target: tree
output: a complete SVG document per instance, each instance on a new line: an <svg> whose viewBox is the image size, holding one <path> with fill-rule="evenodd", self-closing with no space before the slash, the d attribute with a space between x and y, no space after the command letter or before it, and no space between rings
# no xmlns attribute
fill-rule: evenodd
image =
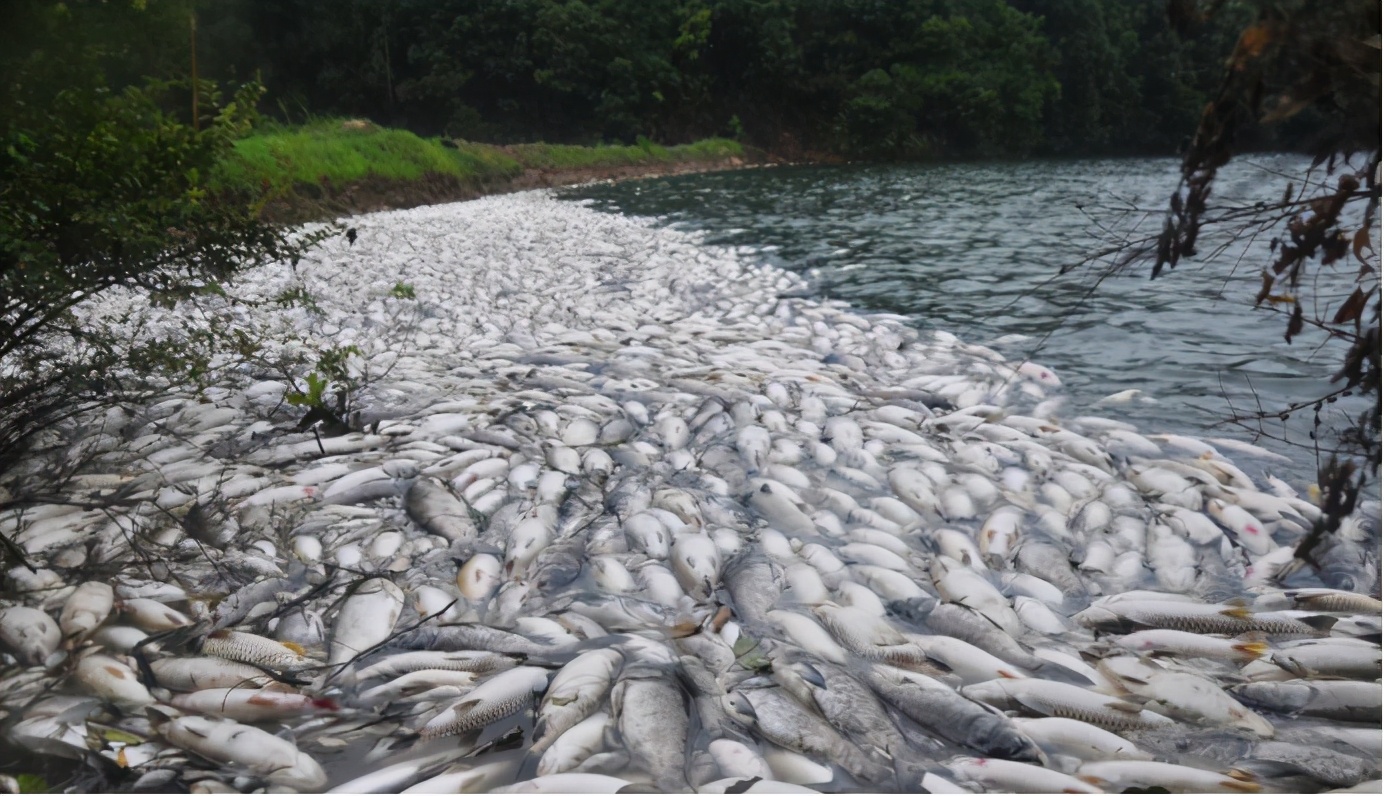
<svg viewBox="0 0 1384 796"><path fill-rule="evenodd" d="M113 85L110 77L131 64L102 37L111 19L133 27L169 18L151 14L142 3L58 3L29 0L17 16L23 23L3 50L4 87L0 99L0 335L0 474L9 470L31 437L56 422L98 406L130 400L148 385L197 381L207 373L214 352L210 333L187 326L143 327L137 302L176 302L195 295L219 292L221 282L247 266L296 256L317 237L297 236L258 220L255 193L214 186L215 165L251 124L260 88L246 85L223 103L210 85L199 85L205 123L195 128L187 119L190 82L147 79L136 85ZM91 300L119 290L138 299L113 316L91 312ZM188 17L175 15L178 30L166 32L185 41ZM134 75L149 67L134 64Z"/></svg>
<svg viewBox="0 0 1384 796"><path fill-rule="evenodd" d="M1347 344L1341 367L1316 401L1252 414L1253 420L1313 411L1314 443L1330 445L1322 414L1340 399L1359 394L1370 398L1369 407L1343 429L1318 474L1325 514L1297 549L1298 557L1311 563L1318 545L1351 513L1368 478L1379 476L1381 403L1380 264L1376 222L1379 214L1381 147L1380 17L1378 0L1340 0L1336 2L1265 2L1257 5L1252 21L1244 27L1228 60L1221 87L1205 109L1183 162L1181 183L1170 200L1163 229L1154 242L1152 277L1198 255L1203 229L1216 224L1276 230L1273 262L1265 263L1256 304L1284 314L1288 343L1310 325ZM1210 199L1218 170L1233 157L1237 144L1257 126L1287 126L1311 113L1316 157L1309 172L1287 186L1279 204L1228 211L1214 209ZM1169 7L1173 24L1184 29L1200 24L1222 10L1223 1L1174 0ZM1341 295L1320 293L1314 276L1327 268L1354 273L1354 289Z"/></svg>

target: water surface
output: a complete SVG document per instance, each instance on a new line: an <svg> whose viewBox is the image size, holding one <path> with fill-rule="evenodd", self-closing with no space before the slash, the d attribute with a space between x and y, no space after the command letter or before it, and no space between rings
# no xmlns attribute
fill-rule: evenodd
<svg viewBox="0 0 1384 796"><path fill-rule="evenodd" d="M1308 332L1285 343L1286 316L1273 309L1252 307L1273 233L1203 236L1202 253L1227 245L1214 259L1202 256L1151 282L1149 261L1141 259L1119 274L1109 274L1109 259L1081 264L1110 245L1156 233L1179 170L1175 159L1107 159L940 165L788 167L651 179L570 189L561 194L607 211L654 217L658 222L704 233L708 243L731 246L812 278L819 295L847 300L857 307L906 314L919 328L946 330L968 341L993 345L1013 360L1030 356L1060 373L1068 400L1065 416L1093 413L1134 422L1145 432L1175 432L1253 441L1293 458L1294 466L1274 466L1277 475L1315 482L1316 462L1310 412L1285 422L1236 424L1230 419L1314 399L1328 391L1326 380L1336 371L1344 345ZM1304 171L1309 162L1290 155L1239 160L1224 170L1215 188L1216 204L1241 206L1281 198L1286 183ZM1323 292L1348 293L1353 270L1324 276ZM1132 403L1095 406L1101 398L1133 388L1144 394ZM1326 408L1323 420L1343 426L1345 401ZM1358 401L1349 405L1352 417L1364 408Z"/></svg>

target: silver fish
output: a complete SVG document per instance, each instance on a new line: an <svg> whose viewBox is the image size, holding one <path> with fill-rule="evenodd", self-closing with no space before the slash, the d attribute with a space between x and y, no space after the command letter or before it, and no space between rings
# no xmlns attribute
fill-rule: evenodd
<svg viewBox="0 0 1384 796"><path fill-rule="evenodd" d="M611 692L611 703L617 726L632 759L639 761L655 779L655 786L662 792L682 791L688 787L685 770L687 761L685 750L689 731L687 706L684 694L669 676L656 670L638 668L633 670L627 669Z"/></svg>
<svg viewBox="0 0 1384 796"><path fill-rule="evenodd" d="M1231 686L1229 690L1240 700L1248 704L1279 713L1310 716L1346 721L1366 722L1378 724L1381 718L1381 692L1378 683L1349 681L1307 680L1292 680L1280 682L1260 682Z"/></svg>
<svg viewBox="0 0 1384 796"><path fill-rule="evenodd" d="M946 685L925 677L909 676L882 666L874 666L866 675L869 686L887 703L896 707L926 730L953 742L982 753L1014 760L1041 762L1045 760L1044 753L1008 719L959 694Z"/></svg>
<svg viewBox="0 0 1384 796"><path fill-rule="evenodd" d="M765 621L767 612L772 609L783 589L784 576L782 567L752 547L725 565L722 578L726 589L730 594L738 618L743 622L760 623Z"/></svg>
<svg viewBox="0 0 1384 796"><path fill-rule="evenodd" d="M1154 728L1171 723L1170 719L1143 710L1137 705L1127 701L1064 683L1035 679L1010 680L998 679L990 682L961 687L962 695L1003 709L1024 710L1034 715L1070 718L1115 731Z"/></svg>
<svg viewBox="0 0 1384 796"><path fill-rule="evenodd" d="M548 673L545 669L524 666L501 672L473 689L459 700L441 710L420 729L420 735L425 739L458 734L482 727L514 714L533 702L548 685Z"/></svg>
<svg viewBox="0 0 1384 796"><path fill-rule="evenodd" d="M302 648L288 642L279 642L257 635L231 630L214 630L202 641L201 650L204 654L281 671L295 670L312 665L312 661L306 657Z"/></svg>
<svg viewBox="0 0 1384 796"><path fill-rule="evenodd" d="M861 781L870 782L886 782L892 775L892 770L866 756L862 751L823 720L809 711L779 688L753 688L732 692L726 697L727 711L739 721L753 727L757 734L772 743L816 759L828 761L841 767Z"/></svg>
<svg viewBox="0 0 1384 796"><path fill-rule="evenodd" d="M426 530L452 541L463 541L475 539L478 533L470 508L442 484L431 478L419 478L409 487L404 499L404 506L409 518Z"/></svg>
<svg viewBox="0 0 1384 796"><path fill-rule="evenodd" d="M545 694L539 709L539 716L529 754L540 755L561 735L591 714L600 704L609 690L615 673L623 661L623 656L615 649L600 649L583 653L564 666L554 677Z"/></svg>

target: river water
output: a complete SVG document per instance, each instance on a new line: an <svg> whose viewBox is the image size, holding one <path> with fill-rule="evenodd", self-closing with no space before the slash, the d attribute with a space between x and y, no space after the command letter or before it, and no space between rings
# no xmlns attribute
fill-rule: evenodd
<svg viewBox="0 0 1384 796"><path fill-rule="evenodd" d="M1310 410L1286 422L1235 424L1228 419L1263 409L1270 412L1323 395L1345 346L1309 332L1284 342L1285 315L1252 305L1273 233L1232 240L1211 230L1201 248L1229 245L1212 262L1190 261L1150 282L1150 262L1141 259L1124 272L1108 276L1108 261L1081 264L1109 244L1157 233L1167 199L1177 184L1178 161L1171 159L1108 159L935 165L785 167L660 178L571 188L561 194L603 210L655 218L657 223L703 232L707 243L740 247L743 254L807 275L821 296L844 299L858 307L907 315L920 328L946 330L970 342L992 345L1011 359L1029 357L1059 372L1067 399L1060 415L1096 414L1129 421L1145 432L1170 432L1251 441L1292 458L1293 465L1273 465L1274 472L1299 486L1316 478ZM1238 160L1224 169L1216 186L1213 205L1240 206L1281 198L1286 184L1309 166L1304 158L1279 155ZM1365 407L1347 400L1325 408L1323 421L1341 426ZM1346 294L1354 269L1323 276L1322 293ZM1129 403L1095 405L1104 397L1133 388L1143 393Z"/></svg>

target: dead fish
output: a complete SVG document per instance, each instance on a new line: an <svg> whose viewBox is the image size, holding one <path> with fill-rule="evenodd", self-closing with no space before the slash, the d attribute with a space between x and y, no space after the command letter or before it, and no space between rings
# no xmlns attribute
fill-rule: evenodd
<svg viewBox="0 0 1384 796"><path fill-rule="evenodd" d="M1078 778L1110 792L1121 792L1134 788L1163 788L1172 792L1225 793L1255 793L1264 790L1259 784L1204 769L1155 761L1131 761L1119 760L1084 763L1077 771Z"/></svg>
<svg viewBox="0 0 1384 796"><path fill-rule="evenodd" d="M156 731L175 746L195 753L214 762L230 766L271 783L301 791L320 791L327 782L327 775L313 758L297 749L293 743L261 730L233 721L192 715L171 717L161 710L151 709L148 715Z"/></svg>
<svg viewBox="0 0 1384 796"><path fill-rule="evenodd" d="M58 624L46 613L37 609L21 606L0 608L0 648L10 652L25 666L40 666L56 652L62 639L62 633Z"/></svg>
<svg viewBox="0 0 1384 796"><path fill-rule="evenodd" d="M1228 689L1238 698L1249 704L1278 713L1319 717L1343 721L1367 722L1378 724L1381 718L1381 692L1378 683L1351 681L1314 680L1291 680L1279 682L1256 682L1232 686Z"/></svg>
<svg viewBox="0 0 1384 796"><path fill-rule="evenodd" d="M175 708L192 712L219 716L237 721L252 723L285 719L324 711L331 712L340 709L335 700L303 694L286 687L275 685L259 688L234 687L206 689L174 696L169 702Z"/></svg>
<svg viewBox="0 0 1384 796"><path fill-rule="evenodd" d="M88 693L110 702L123 710L136 711L154 703L154 699L132 669L119 660L107 655L91 654L78 661L73 673L73 678Z"/></svg>
<svg viewBox="0 0 1384 796"><path fill-rule="evenodd" d="M328 663L334 665L344 663L383 642L393 634L394 626L403 611L405 596L398 586L384 578L375 578L363 582L346 598L333 623Z"/></svg>
<svg viewBox="0 0 1384 796"><path fill-rule="evenodd" d="M1100 789L1072 776L1036 765L994 758L960 757L947 763L947 768L961 780L978 784L988 789L1005 792L1070 793L1102 793Z"/></svg>
<svg viewBox="0 0 1384 796"><path fill-rule="evenodd" d="M274 682L273 678L257 667L247 664L215 657L162 658L151 661L149 665L157 686L176 692L191 692L214 688L259 687Z"/></svg>
<svg viewBox="0 0 1384 796"><path fill-rule="evenodd" d="M839 765L858 779L868 782L883 782L892 778L893 770L870 758L822 719L811 713L780 688L749 688L730 693L725 698L727 712L741 722L756 729L756 733L771 743L816 759Z"/></svg>
<svg viewBox="0 0 1384 796"><path fill-rule="evenodd" d="M611 703L617 727L632 758L638 761L655 779L655 786L662 792L676 792L688 788L684 771L686 762L685 748L689 731L687 705L683 692L669 676L656 670L641 667L626 671L612 690Z"/></svg>
<svg viewBox="0 0 1384 796"><path fill-rule="evenodd" d="M290 642L279 642L257 635L231 630L217 630L211 632L202 643L201 650L204 654L281 671L290 671L312 665L302 648Z"/></svg>
<svg viewBox="0 0 1384 796"><path fill-rule="evenodd" d="M75 645L106 621L114 607L114 592L111 586L101 582L89 581L79 585L65 603L59 619L59 625L64 638L69 645Z"/></svg>
<svg viewBox="0 0 1384 796"><path fill-rule="evenodd" d="M407 515L423 529L452 541L474 540L478 533L469 508L441 483L432 478L419 478L409 488L405 496L404 504Z"/></svg>
<svg viewBox="0 0 1384 796"><path fill-rule="evenodd" d="M529 754L540 755L562 734L583 720L599 706L610 689L613 677L623 662L623 657L619 651L612 649L599 649L583 653L564 666L554 677L543 698Z"/></svg>
<svg viewBox="0 0 1384 796"><path fill-rule="evenodd" d="M543 668L524 666L501 672L473 689L466 696L442 710L421 728L420 735L425 739L458 734L482 727L513 714L533 702L548 686L548 673Z"/></svg>
<svg viewBox="0 0 1384 796"><path fill-rule="evenodd" d="M1005 709L1022 709L1039 716L1050 716L1074 719L1115 731L1154 728L1173 723L1170 719L1142 709L1137 704L1065 683L1030 678L1019 680L1000 679L960 688L962 695Z"/></svg>
<svg viewBox="0 0 1384 796"><path fill-rule="evenodd" d="M417 671L431 669L462 671L482 675L500 672L515 667L523 656L515 656L486 651L463 650L459 651L433 651L429 650L392 654L356 671L353 678L360 683L375 678L391 678Z"/></svg>
<svg viewBox="0 0 1384 796"><path fill-rule="evenodd" d="M876 664L867 674L868 683L885 702L894 706L927 730L953 742L988 755L1002 756L1007 759L1041 762L1045 759L1039 748L1006 717L957 693L950 686L922 675L909 674Z"/></svg>

